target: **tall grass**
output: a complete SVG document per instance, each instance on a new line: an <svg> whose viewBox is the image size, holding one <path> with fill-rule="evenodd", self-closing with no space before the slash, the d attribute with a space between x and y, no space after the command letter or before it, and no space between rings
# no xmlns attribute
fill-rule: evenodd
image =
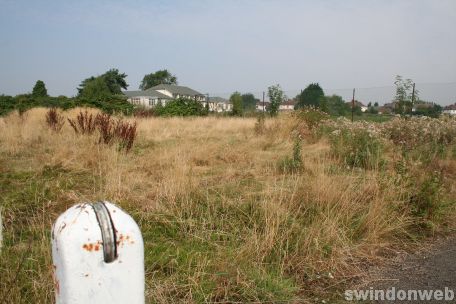
<svg viewBox="0 0 456 304"><path fill-rule="evenodd" d="M141 227L145 244L146 288L147 303L262 302L312 302L317 298L331 301L338 298L336 290L358 275L368 260L382 260L384 252L401 244L451 227L450 216L454 214L453 202L456 192L451 182L456 176L456 163L450 156L425 164L402 158L401 153L388 146L382 151L385 165L347 169L334 154L327 139L310 139L311 132L302 132L302 139L296 140L300 127L299 118L289 116L264 120L263 134L255 131L256 118L215 117L183 118L137 118L137 138L129 153L123 153L114 145L99 145L97 132L80 136L67 123L58 134L46 126L44 109L33 109L20 117L16 112L0 120L0 204L3 208L4 242L0 260L0 301L15 303L48 303L53 301L52 268L49 231L52 223L60 213L73 204L83 201L109 200L115 202L132 214ZM277 164L291 155L305 170L285 171L277 170ZM80 114L80 109L65 112L64 116L74 119ZM431 180L425 178L430 169L440 172ZM98 113L92 110L87 115Z"/></svg>

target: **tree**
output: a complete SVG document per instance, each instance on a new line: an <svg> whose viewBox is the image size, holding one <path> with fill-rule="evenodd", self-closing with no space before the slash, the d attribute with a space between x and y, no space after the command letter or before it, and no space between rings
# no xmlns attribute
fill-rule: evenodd
<svg viewBox="0 0 456 304"><path fill-rule="evenodd" d="M255 99L254 95L250 93L247 93L242 95L242 99L243 109L245 111L255 111L256 109L256 104L257 100Z"/></svg>
<svg viewBox="0 0 456 304"><path fill-rule="evenodd" d="M102 76L98 76L98 77L88 80L86 79L84 84L84 88L80 92L79 96L90 100L105 100L112 96L112 93L109 88L105 80Z"/></svg>
<svg viewBox="0 0 456 304"><path fill-rule="evenodd" d="M146 90L157 85L162 84L177 84L177 78L176 76L171 74L168 70L164 69L165 70L160 70L155 72L155 73L146 74L143 79L139 87L139 89L144 90Z"/></svg>
<svg viewBox="0 0 456 304"><path fill-rule="evenodd" d="M124 73L120 73L118 69L111 69L101 75L97 76L92 76L83 80L78 88L78 95L81 96L88 94L83 92L88 84L91 83L91 91L94 87L93 80L100 79L96 81L98 82L103 81L108 89L110 95L117 95L122 94L122 89L127 89L128 85L125 79L128 76ZM96 87L101 88L102 86L98 83ZM101 94L106 92L100 91ZM89 95L92 95L92 91Z"/></svg>
<svg viewBox="0 0 456 304"><path fill-rule="evenodd" d="M270 104L267 110L270 115L275 117L278 113L279 108L281 103L286 99L286 97L284 93L279 84L275 85L273 85L269 87L268 88L268 95L270 102Z"/></svg>
<svg viewBox="0 0 456 304"><path fill-rule="evenodd" d="M104 79L111 93L115 95L119 94L123 94L121 89L125 89L125 91L128 87L128 83L127 85L125 78L128 76L124 73L120 73L118 69L110 69L110 70L103 74L102 76Z"/></svg>
<svg viewBox="0 0 456 304"><path fill-rule="evenodd" d="M412 113L412 109L414 105L414 101L418 99L418 95L419 91L415 90L414 100L412 100L413 96L413 80L409 79L403 79L401 75L397 75L394 83L396 87L395 103L395 113L403 115Z"/></svg>
<svg viewBox="0 0 456 304"><path fill-rule="evenodd" d="M295 109L304 108L302 107L309 106L320 107L321 100L324 96L324 92L323 90L318 83L311 83L306 87L302 93L297 96L298 101L296 104Z"/></svg>
<svg viewBox="0 0 456 304"><path fill-rule="evenodd" d="M242 95L238 92L234 92L230 97L230 102L231 102L233 106L232 111L232 115L239 116L241 116L243 113Z"/></svg>
<svg viewBox="0 0 456 304"><path fill-rule="evenodd" d="M44 82L40 80L38 80L33 88L32 95L34 97L46 97L48 96L46 87Z"/></svg>
<svg viewBox="0 0 456 304"><path fill-rule="evenodd" d="M414 110L413 115L422 116L427 116L435 118L439 117L443 110L441 106L437 104L429 102L425 102L420 100L416 103L415 108L415 112Z"/></svg>
<svg viewBox="0 0 456 304"><path fill-rule="evenodd" d="M14 110L15 106L16 106L14 98L12 96L2 95L4 94L0 95L0 116L5 115Z"/></svg>
<svg viewBox="0 0 456 304"><path fill-rule="evenodd" d="M320 99L320 106L321 110L333 116L343 116L347 114L350 110L350 106L346 104L342 97L337 95L333 95L329 96L325 96L321 98Z"/></svg>

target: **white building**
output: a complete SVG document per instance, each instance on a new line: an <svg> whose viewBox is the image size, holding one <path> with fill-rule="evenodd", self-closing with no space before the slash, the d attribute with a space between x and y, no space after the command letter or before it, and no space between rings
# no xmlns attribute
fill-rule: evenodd
<svg viewBox="0 0 456 304"><path fill-rule="evenodd" d="M209 111L214 112L219 112L217 113L233 111L232 110L232 104L229 100L219 97L209 97ZM206 102L203 102L203 106L206 106Z"/></svg>
<svg viewBox="0 0 456 304"><path fill-rule="evenodd" d="M280 104L279 107L279 111L290 111L294 110L295 105L295 101L291 99L286 101L285 101Z"/></svg>
<svg viewBox="0 0 456 304"><path fill-rule="evenodd" d="M203 94L190 88L183 86L163 84L161 84L150 88L169 97L173 99L183 98L192 99L203 102L206 101L206 95Z"/></svg>
<svg viewBox="0 0 456 304"><path fill-rule="evenodd" d="M173 99L168 96L163 94L152 89L150 89L143 91L125 91L124 93L127 97L127 101L135 105L145 107L152 107L157 105L160 103L164 106L169 100Z"/></svg>
<svg viewBox="0 0 456 304"><path fill-rule="evenodd" d="M268 101L263 102L261 101L256 103L256 110L262 112L266 112L270 104Z"/></svg>
<svg viewBox="0 0 456 304"><path fill-rule="evenodd" d="M444 107L442 114L443 112L443 114L452 115L456 115L456 102L455 104Z"/></svg>
<svg viewBox="0 0 456 304"><path fill-rule="evenodd" d="M127 101L135 105L146 107L154 107L160 103L164 105L171 100L180 98L193 99L201 102L204 104L206 100L206 96L194 90L187 87L174 85L161 84L143 91L126 91L122 92L127 96Z"/></svg>
<svg viewBox="0 0 456 304"><path fill-rule="evenodd" d="M354 105L355 107L359 107L361 111L362 112L366 112L368 109L368 107L361 102L357 101L358 100L355 100ZM353 106L352 103L352 101L349 101L345 103L348 104L350 108Z"/></svg>

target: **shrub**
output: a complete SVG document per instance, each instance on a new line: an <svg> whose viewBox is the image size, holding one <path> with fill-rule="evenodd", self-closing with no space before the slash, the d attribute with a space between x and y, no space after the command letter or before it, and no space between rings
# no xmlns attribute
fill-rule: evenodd
<svg viewBox="0 0 456 304"><path fill-rule="evenodd" d="M11 96L4 95L0 95L0 116L6 115L15 109L15 105L14 98Z"/></svg>
<svg viewBox="0 0 456 304"><path fill-rule="evenodd" d="M199 116L207 114L201 103L201 102L191 99L180 98L178 99L172 100L168 102L163 106L157 106L156 109L158 115L167 116Z"/></svg>
<svg viewBox="0 0 456 304"><path fill-rule="evenodd" d="M64 117L60 114L58 113L56 108L50 108L46 114L46 122L47 124L53 131L58 132L61 130L65 122Z"/></svg>
<svg viewBox="0 0 456 304"><path fill-rule="evenodd" d="M93 117L93 114L89 114L87 111L83 112L81 111L77 116L76 120L68 119L71 126L74 130L76 134L81 134L92 135L97 129L99 133L98 143L102 144L110 145L115 142L118 142L120 150L124 149L127 153L131 148L136 137L136 130L137 126L135 121L134 123L125 122L120 118L115 121L110 114L104 113L100 113Z"/></svg>
<svg viewBox="0 0 456 304"><path fill-rule="evenodd" d="M92 134L95 130L97 122L97 119L93 117L93 114L89 114L87 110L84 112L80 111L75 120L68 118L68 121L70 125L74 130L76 134L88 134L88 135Z"/></svg>
<svg viewBox="0 0 456 304"><path fill-rule="evenodd" d="M426 219L430 219L435 213L440 203L440 194L442 186L441 176L438 174L432 174L426 178L420 183L418 183L416 192L410 199L409 203L412 208L412 215Z"/></svg>
<svg viewBox="0 0 456 304"><path fill-rule="evenodd" d="M279 164L279 168L282 172L287 173L295 173L299 172L302 168L301 146L301 141L299 137L300 136L296 136L293 147L293 152L292 157L290 157L286 156Z"/></svg>
<svg viewBox="0 0 456 304"><path fill-rule="evenodd" d="M316 108L310 107L306 107L301 110L297 111L296 115L298 119L304 122L310 130L313 130L319 126L325 120L329 118L328 114Z"/></svg>
<svg viewBox="0 0 456 304"><path fill-rule="evenodd" d="M265 130L265 116L262 112L257 118L257 122L255 124L254 128L255 134L260 135L264 134Z"/></svg>
<svg viewBox="0 0 456 304"><path fill-rule="evenodd" d="M342 161L344 165L351 167L358 167L366 169L371 169L376 168L383 163L382 155L383 153L383 145L380 140L365 130L361 129L343 129L333 131L330 136L331 153Z"/></svg>
<svg viewBox="0 0 456 304"><path fill-rule="evenodd" d="M119 150L125 149L126 153L130 150L136 137L136 122L130 124L129 122L125 122L120 119L115 120L108 114L98 114L96 119L99 132L100 132L99 143L110 144L117 140L119 144Z"/></svg>
<svg viewBox="0 0 456 304"><path fill-rule="evenodd" d="M136 129L137 127L136 122L132 123L133 124L126 122L119 120L118 120L114 129L114 132L115 136L119 141L119 150L123 149L127 152L131 149L134 141L136 137Z"/></svg>

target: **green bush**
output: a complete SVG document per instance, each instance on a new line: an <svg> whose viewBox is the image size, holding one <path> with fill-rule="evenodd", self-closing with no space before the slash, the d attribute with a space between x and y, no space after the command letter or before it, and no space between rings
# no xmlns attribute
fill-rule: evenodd
<svg viewBox="0 0 456 304"><path fill-rule="evenodd" d="M264 134L265 130L265 117L264 113L262 113L257 117L257 121L255 124L254 128L255 134L260 135Z"/></svg>
<svg viewBox="0 0 456 304"><path fill-rule="evenodd" d="M418 183L416 191L410 199L409 203L412 209L412 215L425 219L429 219L435 215L441 201L442 182L440 174L432 174L420 183Z"/></svg>
<svg viewBox="0 0 456 304"><path fill-rule="evenodd" d="M178 98L178 99L172 100L168 102L164 106L158 105L156 109L157 114L161 116L196 116L207 115L207 112L202 105L201 102L191 99Z"/></svg>
<svg viewBox="0 0 456 304"><path fill-rule="evenodd" d="M17 110L21 113L35 107L58 108L65 110L77 107L94 107L111 114L114 113L121 113L125 115L129 115L133 113L134 106L125 100L125 96L121 95L114 95L102 100L96 100L79 97L75 98L69 98L64 96L52 97L34 97L30 94L22 94L14 97L2 95L0 97L0 116L5 115L12 111Z"/></svg>
<svg viewBox="0 0 456 304"><path fill-rule="evenodd" d="M14 110L15 108L14 98L11 96L4 95L0 95L0 116L5 115Z"/></svg>
<svg viewBox="0 0 456 304"><path fill-rule="evenodd" d="M313 130L319 126L325 120L329 118L328 114L316 108L310 107L306 107L296 112L296 115L298 119L304 121L307 126L310 130Z"/></svg>
<svg viewBox="0 0 456 304"><path fill-rule="evenodd" d="M380 140L373 136L368 131L361 129L355 129L351 130L347 129L335 130L330 136L331 151L333 155L341 160L346 165L350 167L357 167L367 169L372 169L377 168L383 164L384 160L382 159L383 151L383 145Z"/></svg>
<svg viewBox="0 0 456 304"><path fill-rule="evenodd" d="M279 168L281 172L286 173L295 173L299 172L302 168L301 146L301 141L299 137L296 137L293 148L293 152L292 157L286 156L279 164Z"/></svg>

